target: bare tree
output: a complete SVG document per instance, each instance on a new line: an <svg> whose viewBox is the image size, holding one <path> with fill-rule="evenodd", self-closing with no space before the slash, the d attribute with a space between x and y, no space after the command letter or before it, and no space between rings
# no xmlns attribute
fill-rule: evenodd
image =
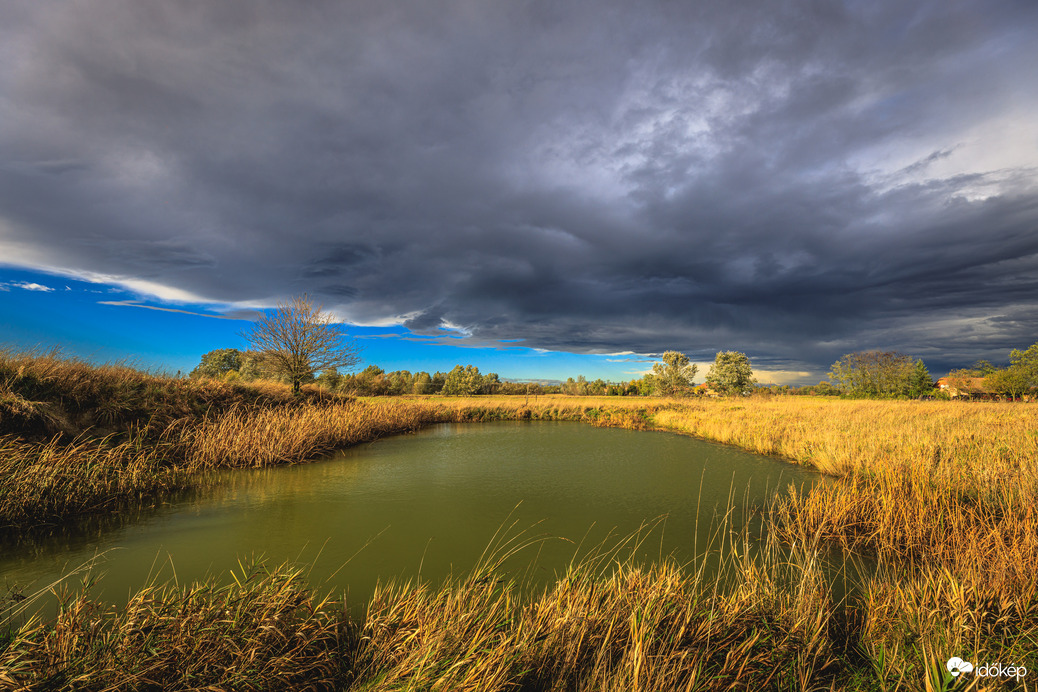
<svg viewBox="0 0 1038 692"><path fill-rule="evenodd" d="M286 376L291 380L294 394L298 395L302 381L321 371L340 368L350 368L360 363L359 348L341 329L331 316L305 294L285 304L278 303L276 310L260 319L241 334L263 358L266 364L275 371Z"/></svg>

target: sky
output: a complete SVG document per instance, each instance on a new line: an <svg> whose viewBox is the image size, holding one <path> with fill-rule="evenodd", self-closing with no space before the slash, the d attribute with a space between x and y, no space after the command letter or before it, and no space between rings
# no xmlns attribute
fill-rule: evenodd
<svg viewBox="0 0 1038 692"><path fill-rule="evenodd" d="M721 349L746 352L762 382L816 383L843 353L894 349L924 360L934 376L982 358L1005 364L1009 350L1038 343L1038 4L1028 0L687 2L406 0L395 1L217 2L210 0L13 0L0 5L0 342L13 348L52 347L93 360L122 360L170 372L190 370L208 349L245 346L239 334L258 313L305 292L341 320L363 349L364 365L434 371L467 362L509 378L601 377L613 381L639 376L666 350L682 350L705 369Z"/></svg>

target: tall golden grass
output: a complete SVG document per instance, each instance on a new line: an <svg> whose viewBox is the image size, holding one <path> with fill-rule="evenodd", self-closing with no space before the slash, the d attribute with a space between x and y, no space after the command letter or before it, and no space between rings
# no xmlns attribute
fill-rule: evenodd
<svg viewBox="0 0 1038 692"><path fill-rule="evenodd" d="M285 566L269 571L261 565L242 565L230 584L218 585L213 579L181 587L171 583L146 585L130 597L125 607L115 608L89 598L87 589L61 591L59 613L50 624L33 617L5 635L0 631L0 689L19 690L178 690L221 689L327 689L343 678L345 659L339 654L344 642L344 622L328 600L315 597L298 570Z"/></svg>
<svg viewBox="0 0 1038 692"><path fill-rule="evenodd" d="M202 469L301 462L349 445L442 422L502 420L571 420L597 425L673 431L729 444L816 468L839 479L782 497L768 518L772 534L795 546L842 547L870 557L875 574L857 587L853 608L827 601L809 550L794 551L792 579L777 565L742 564L739 588L706 594L693 576L672 566L564 576L553 592L530 606L494 581L457 583L443 591L417 585L382 589L372 602L350 674L367 676L364 689L495 689L527 684L532 689L713 689L753 687L786 688L941 689L941 656L968 655L972 660L1029 663L1038 671L1038 579L1038 420L1031 405L1004 403L854 401L789 397L682 400L594 397L414 397L351 401L311 390L301 401L276 384L257 387L162 379L115 370L94 372L80 363L0 357L0 523L20 525L97 509L196 482ZM110 390L121 392L101 416L90 409Z"/></svg>
<svg viewBox="0 0 1038 692"><path fill-rule="evenodd" d="M894 466L909 467L923 466L936 474L965 473L983 481L1020 470L1033 472L1038 461L1038 420L1033 407L1025 404L942 401L888 401L782 396L735 399L710 399L674 404L654 417L658 426L738 446L758 453L780 456L836 475L877 472Z"/></svg>
<svg viewBox="0 0 1038 692"><path fill-rule="evenodd" d="M783 585L772 579L783 567L766 558L761 563L731 558L725 563L735 589L722 593L712 580L668 562L647 567L633 564L614 547L574 563L552 586L531 595L519 584L500 578L497 570L511 550L492 554L465 577L436 586L425 583L383 584L377 589L361 622L351 621L344 602L317 597L303 582L299 569L243 566L224 587L211 580L181 587L169 584L145 586L122 608L106 606L77 591L64 594L62 610L51 624L33 618L0 640L0 688L76 690L321 689L388 690L602 690L658 692L692 689L831 689L854 676L829 633L834 611L815 567L793 572Z"/></svg>
<svg viewBox="0 0 1038 692"><path fill-rule="evenodd" d="M0 528L7 524L16 526L47 521L59 521L72 515L112 510L127 502L190 487L196 480L182 467L167 464L164 447L154 445L141 445L137 440L113 444L80 438L65 443L58 437L44 443L26 442L9 435L0 437Z"/></svg>
<svg viewBox="0 0 1038 692"><path fill-rule="evenodd" d="M775 397L770 399L695 402L657 413L655 424L784 458L842 476L842 482L819 484L806 492L790 491L773 510L771 527L790 541L819 540L872 554L881 567L862 590L860 648L877 667L878 678L884 681L926 655L938 664L956 652L968 652L971 660L1033 662L1038 640L1038 583L1034 572L1038 559L1038 420L1030 405L992 403L807 400Z"/></svg>
<svg viewBox="0 0 1038 692"><path fill-rule="evenodd" d="M236 409L202 421L185 429L178 442L193 465L210 468L271 465L304 461L343 448L389 435L413 432L442 419L441 411L431 406L425 407L404 402L389 404L382 402L313 403L300 406L282 406L260 410Z"/></svg>
<svg viewBox="0 0 1038 692"><path fill-rule="evenodd" d="M84 431L93 431L102 435L124 433L131 429L139 429L150 423L153 432L159 433L172 421L248 405L261 407L294 401L290 390L283 385L262 382L240 385L208 380L186 379L146 373L123 364L96 365L72 358L62 357L58 351L18 353L0 349L0 432L37 437L49 437L59 433L75 436ZM307 398L328 399L332 397L314 388L308 388Z"/></svg>

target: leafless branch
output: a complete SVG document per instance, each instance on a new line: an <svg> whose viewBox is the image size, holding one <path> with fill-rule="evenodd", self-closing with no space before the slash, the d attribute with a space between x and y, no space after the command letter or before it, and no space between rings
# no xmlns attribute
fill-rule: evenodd
<svg viewBox="0 0 1038 692"><path fill-rule="evenodd" d="M274 311L253 323L242 335L264 358L273 368L291 379L294 392L298 393L302 381L323 370L342 368L351 368L360 362L360 348L341 329L324 310L305 294L285 304L279 303Z"/></svg>

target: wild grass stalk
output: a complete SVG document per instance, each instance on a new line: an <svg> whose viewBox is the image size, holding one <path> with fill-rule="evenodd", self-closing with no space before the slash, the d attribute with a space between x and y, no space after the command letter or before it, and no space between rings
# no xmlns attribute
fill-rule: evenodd
<svg viewBox="0 0 1038 692"><path fill-rule="evenodd" d="M26 442L5 434L0 441L0 526L57 521L72 515L110 510L143 498L188 487L195 481L184 469L167 463L164 448L154 445L143 445L137 440L113 444L80 438L65 443L59 435L45 443Z"/></svg>
<svg viewBox="0 0 1038 692"><path fill-rule="evenodd" d="M60 592L60 611L51 623L34 617L8 634L8 641L0 644L0 687L18 689L80 690L201 689L329 689L342 688L349 663L349 632L340 609L326 599L318 599L301 578L301 571L284 566L269 570L261 565L245 564L229 584L218 585L213 579L182 587L170 583L145 585L121 609L89 598L87 589Z"/></svg>
<svg viewBox="0 0 1038 692"><path fill-rule="evenodd" d="M818 563L807 560L799 571L776 559L781 551L773 550L756 560L723 559L731 589L717 590L715 581L667 561L645 566L619 556L630 548L621 541L617 545L591 550L542 592L525 598L517 583L497 578L493 569L480 568L466 578L437 589L418 582L380 588L372 600L360 632L355 689L536 690L825 689L848 676L828 634L832 605Z"/></svg>
<svg viewBox="0 0 1038 692"><path fill-rule="evenodd" d="M435 408L403 403L395 405L351 402L286 406L257 410L235 409L185 429L176 443L185 448L185 456L192 464L204 467L262 466L303 461L346 447L388 435L412 432L440 419Z"/></svg>
<svg viewBox="0 0 1038 692"><path fill-rule="evenodd" d="M280 385L248 386L157 377L118 366L94 367L48 354L4 354L0 363L0 523L24 525L106 508L194 483L200 469L300 462L346 446L443 422L502 420L572 420L591 424L682 432L811 466L840 479L784 495L769 519L773 535L804 550L787 569L750 560L741 563L735 590L705 589L696 570L626 565L607 575L574 570L532 603L495 579L436 589L418 584L383 587L370 606L363 642L353 652L358 689L493 689L525 684L532 689L723 689L728 679L746 686L798 689L838 684L873 689L925 688L939 652L953 651L993 660L1026 662L1038 645L1038 426L1030 404L854 401L786 397L692 400L590 397L415 397L350 401L313 391L298 400ZM834 545L870 555L881 568L856 590L861 600L851 608L827 602L810 552ZM114 623L82 605L73 621ZM44 630L19 640L35 652ZM163 591L160 602L181 597Z"/></svg>
<svg viewBox="0 0 1038 692"><path fill-rule="evenodd" d="M344 602L316 596L295 568L245 565L224 584L211 580L182 587L167 583L146 585L123 608L101 603L82 593L63 592L61 611L50 623L34 618L0 636L0 683L12 689L95 690L168 689L256 689L451 690L597 691L923 689L938 671L934 661L950 652L966 652L980 660L1025 660L1034 634L1034 613L1008 601L997 616L991 615L991 592L964 587L949 574L921 571L912 576L880 567L858 601L834 600L836 574L825 567L821 541L787 546L770 539L760 550L746 550L751 538L741 533L719 547L720 575L707 574L666 560L645 565L635 560L637 536L589 550L541 592L532 592L503 573L504 562L532 546L537 539L523 536L504 537L470 573L437 586L417 581L379 585L360 621L351 620Z"/></svg>

